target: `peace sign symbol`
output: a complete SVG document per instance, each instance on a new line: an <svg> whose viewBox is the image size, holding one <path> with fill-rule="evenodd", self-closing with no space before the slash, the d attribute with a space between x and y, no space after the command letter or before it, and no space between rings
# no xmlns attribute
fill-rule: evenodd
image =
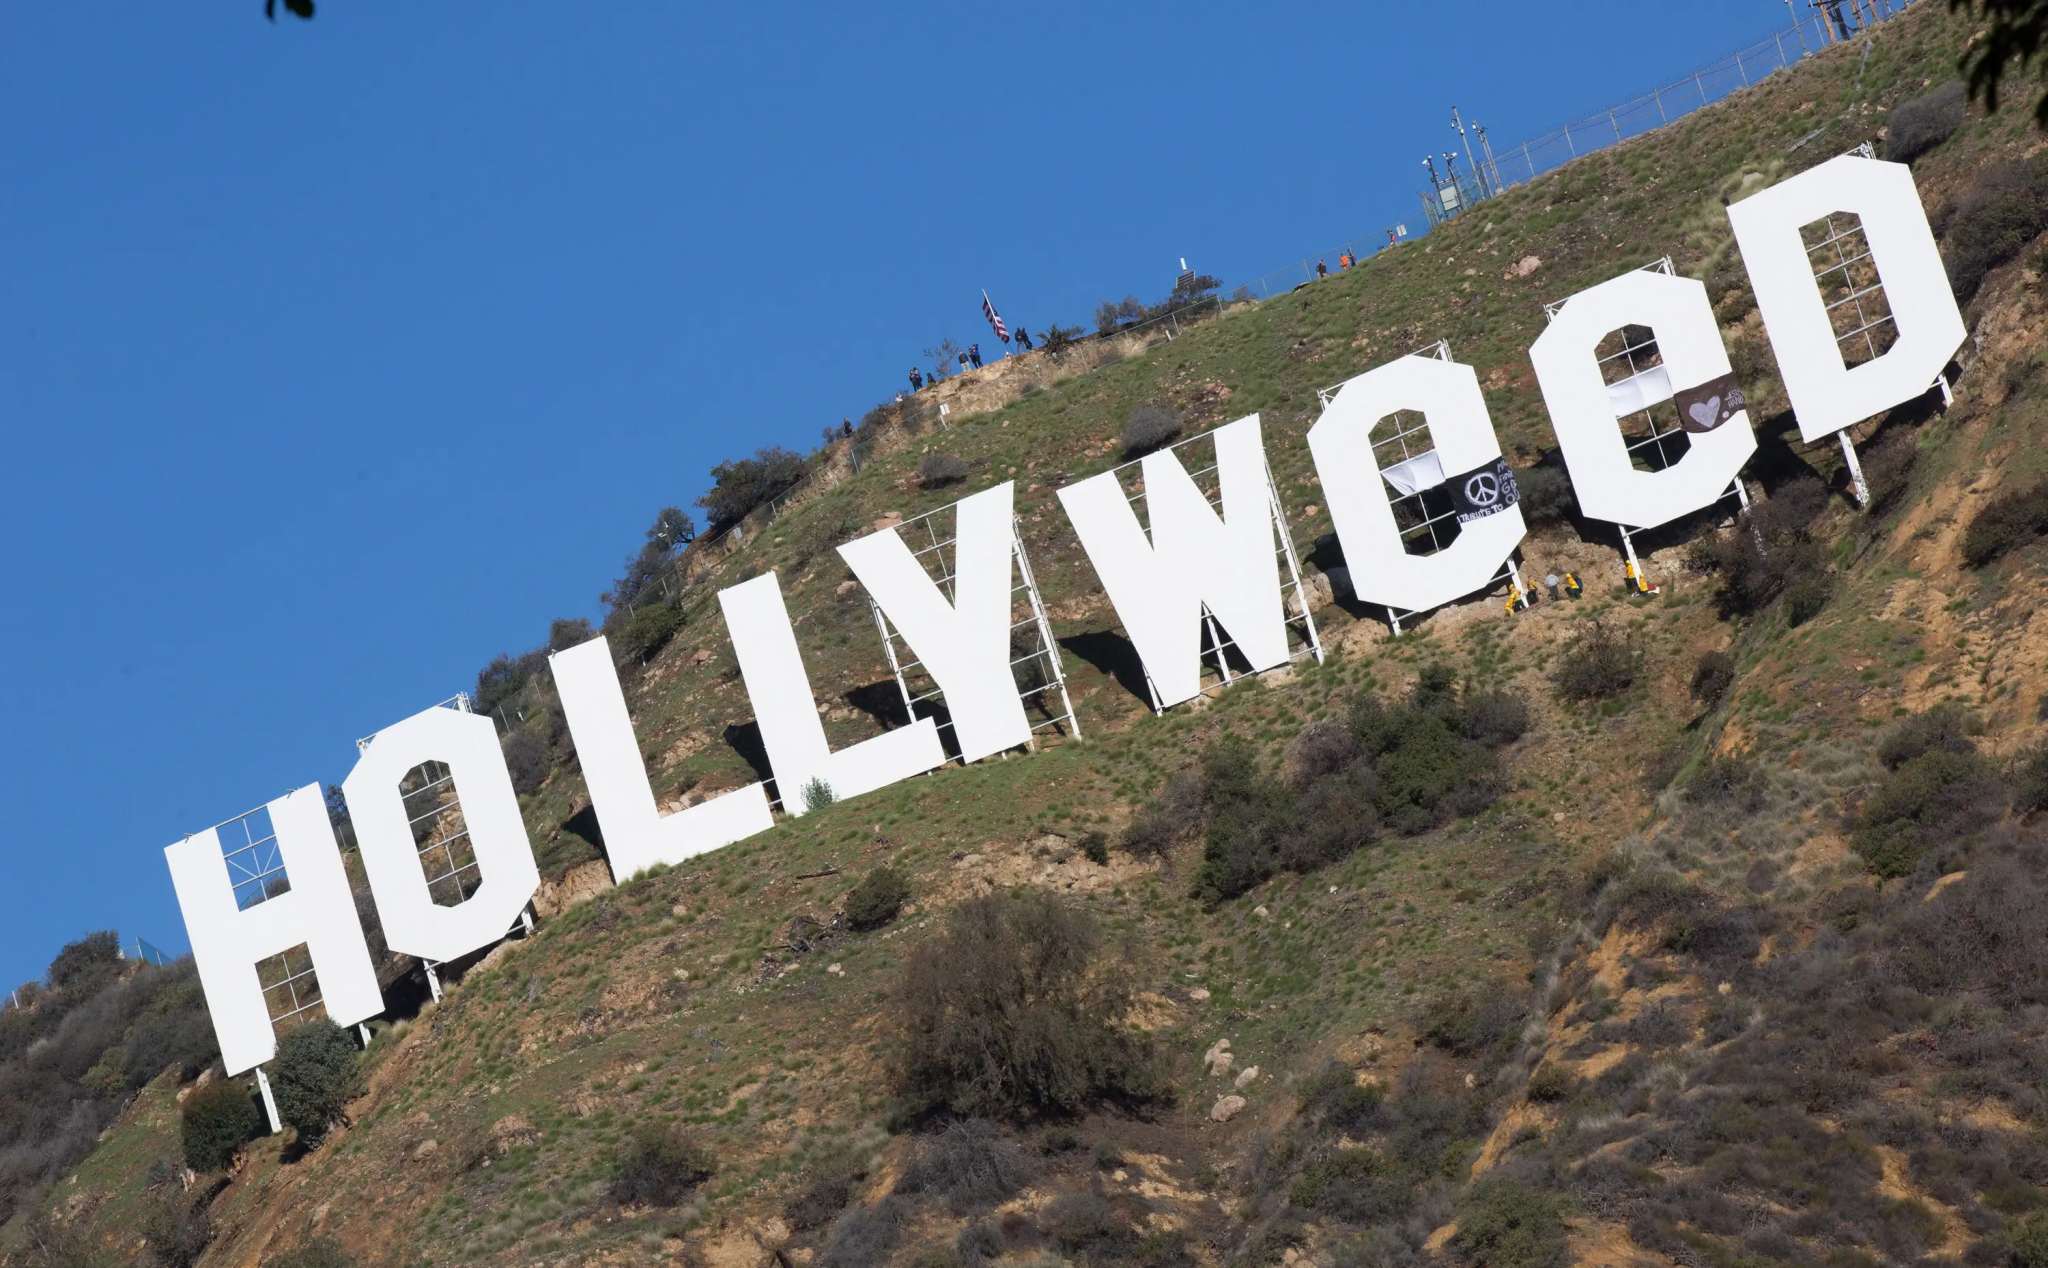
<svg viewBox="0 0 2048 1268"><path fill-rule="evenodd" d="M1465 486L1465 493L1468 500L1476 506L1489 506L1497 502L1501 494L1497 478L1492 473L1481 473L1469 478Z"/></svg>

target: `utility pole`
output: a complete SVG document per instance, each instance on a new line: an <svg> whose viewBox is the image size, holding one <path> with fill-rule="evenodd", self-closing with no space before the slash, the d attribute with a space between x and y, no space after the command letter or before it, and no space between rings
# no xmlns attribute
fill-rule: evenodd
<svg viewBox="0 0 2048 1268"><path fill-rule="evenodd" d="M1505 183L1501 176L1496 159L1486 132L1482 124L1474 120L1471 126L1479 141L1480 147L1495 193L1500 193L1505 187Z"/></svg>
<svg viewBox="0 0 2048 1268"><path fill-rule="evenodd" d="M1468 164L1468 170L1472 170L1479 174L1482 196L1487 196L1490 192L1487 188L1488 182L1485 177L1483 169L1474 161L1470 141L1458 108L1453 105L1451 112L1451 124L1460 136Z"/></svg>

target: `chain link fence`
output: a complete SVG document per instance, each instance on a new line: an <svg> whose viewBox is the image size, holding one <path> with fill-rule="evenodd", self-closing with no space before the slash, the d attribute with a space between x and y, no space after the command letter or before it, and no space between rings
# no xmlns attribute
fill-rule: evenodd
<svg viewBox="0 0 2048 1268"><path fill-rule="evenodd" d="M1570 122L1528 140L1504 146L1476 145L1473 153L1483 172L1458 175L1462 206L1471 207L1475 188L1482 198L1528 182L1577 158L1650 132L1750 86L1844 38L1825 14L1817 10L1793 24L1639 95ZM1244 282L1238 289L1261 300L1315 281L1320 260L1335 274L1345 252L1357 260L1390 245L1388 226L1343 240ZM1841 0L1845 23L1854 31L1866 29L1926 0ZM1424 191L1416 227L1443 218L1440 207L1430 206L1431 191Z"/></svg>
<svg viewBox="0 0 2048 1268"><path fill-rule="evenodd" d="M1483 138L1475 156L1483 171L1457 175L1462 207L1530 181L1574 159L1648 133L1745 88L1844 38L1826 13L1808 3L1815 11L1792 25L1634 97L1507 147L1490 147ZM1243 282L1230 290L1110 331L1096 331L1074 341L1080 347L1099 340L1139 338L1148 346L1177 339L1188 327L1224 312L1231 303L1265 299L1315 282L1323 273L1336 274L1390 244L1390 226L1346 238ZM824 473L822 466L743 519L702 536L689 548L690 576L682 556L619 609L627 614L654 603L679 605L722 571L716 563L698 564L704 552L730 553L799 502ZM1842 0L1849 25L1861 30L1901 12L1918 0ZM857 474L874 450L873 440L854 440L845 456L851 474ZM1420 225L1444 218L1426 191ZM500 716L500 725L510 727L513 717Z"/></svg>

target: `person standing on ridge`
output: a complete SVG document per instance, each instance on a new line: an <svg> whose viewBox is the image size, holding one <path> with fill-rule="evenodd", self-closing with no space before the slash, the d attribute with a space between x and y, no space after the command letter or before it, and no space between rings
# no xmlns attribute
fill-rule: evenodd
<svg viewBox="0 0 2048 1268"><path fill-rule="evenodd" d="M908 375L913 392L921 390L924 385L923 377L918 368L913 366Z"/></svg>
<svg viewBox="0 0 2048 1268"><path fill-rule="evenodd" d="M974 368L978 369L982 368L983 364L977 343L971 343L968 350L968 356Z"/></svg>
<svg viewBox="0 0 2048 1268"><path fill-rule="evenodd" d="M1028 351L1033 349L1033 345L1025 328L1019 326L1015 332L1015 339L1021 351Z"/></svg>
<svg viewBox="0 0 2048 1268"><path fill-rule="evenodd" d="M1821 7L1826 15L1831 21L1840 39L1845 42L1852 38L1852 31L1842 11L1842 0L1822 0Z"/></svg>
<svg viewBox="0 0 2048 1268"><path fill-rule="evenodd" d="M963 374L969 369L968 361L969 362L968 354L964 351L959 354L958 359L960 373Z"/></svg>
<svg viewBox="0 0 2048 1268"><path fill-rule="evenodd" d="M1318 280L1325 278L1328 272L1326 261L1319 259L1316 265L1316 271Z"/></svg>

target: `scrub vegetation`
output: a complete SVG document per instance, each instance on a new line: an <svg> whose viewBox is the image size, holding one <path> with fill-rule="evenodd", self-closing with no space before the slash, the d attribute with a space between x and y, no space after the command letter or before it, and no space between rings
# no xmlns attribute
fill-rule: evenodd
<svg viewBox="0 0 2048 1268"><path fill-rule="evenodd" d="M612 888L545 658L583 633L566 624L479 674L475 707L498 718L544 878L537 933L442 970L445 999L394 1005L366 1054L328 1044L306 1132L242 1140L249 1100L196 1077L215 1060L189 967L140 968L88 938L0 1017L0 1252L10 1263L397 1264L717 1263L1126 1265L2029 1264L2048 1262L2048 1117L2042 1065L2048 982L2048 622L2038 601L2048 427L2036 134L2025 111L1956 111L1946 87L1973 26L1941 5L1923 5L1661 131L1584 158L1350 270L1263 303L1231 301L1169 342L1082 336L875 409L812 455L766 453L721 466L701 537L633 541L605 620L658 804L669 810L769 776L717 610L716 588L775 570L835 747L902 723L902 698L835 544L1006 479L1086 741L1041 729L1036 754L943 767ZM1854 433L1873 503L1854 508L1838 449L1798 443L1723 206L1884 131L1912 168L1970 304L1952 407L1916 400ZM1052 493L1141 451L1257 411L1326 656L1231 682L1161 716ZM1624 598L1614 532L1576 512L1525 356L1547 302L1664 254L1706 283L1759 434L1744 518L1727 505L1634 539L1658 596ZM1441 336L1476 371L1534 527L1520 565L1539 602L1510 615L1500 590L1405 623L1400 639L1348 593L1304 437L1324 388ZM1577 600L1536 582L1569 571L1585 586ZM187 1188L186 1158L220 1164Z"/></svg>

